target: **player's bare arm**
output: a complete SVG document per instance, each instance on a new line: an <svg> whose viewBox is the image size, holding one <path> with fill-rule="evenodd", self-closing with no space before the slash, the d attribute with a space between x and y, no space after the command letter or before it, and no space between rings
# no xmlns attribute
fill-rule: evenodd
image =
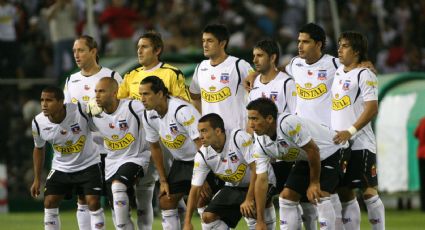
<svg viewBox="0 0 425 230"><path fill-rule="evenodd" d="M302 146L302 150L306 151L309 165L310 169L310 182L309 186L307 190L307 196L310 202L315 203L317 203L322 195L322 193L320 187L320 174L321 166L319 150L318 146L315 144L313 140L310 140L306 145Z"/></svg>

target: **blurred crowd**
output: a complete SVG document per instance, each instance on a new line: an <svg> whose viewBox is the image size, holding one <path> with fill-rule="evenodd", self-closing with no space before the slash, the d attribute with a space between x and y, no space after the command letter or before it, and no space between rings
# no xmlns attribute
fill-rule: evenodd
<svg viewBox="0 0 425 230"><path fill-rule="evenodd" d="M279 41L283 57L291 57L297 54L297 40L298 30L306 21L306 0L104 0L92 0L95 27L91 34L95 37L100 45L100 56L127 56L135 58L136 52L135 44L141 34L149 30L156 30L161 34L165 43L164 52L186 54L201 52L201 30L207 23L218 22L227 25L231 33L229 48L250 52L255 43L265 37L273 38ZM0 78L48 78L63 79L67 73L75 67L72 51L73 42L76 36L88 33L87 18L87 0L0 0ZM425 71L425 0L336 0L340 21L341 31L355 30L367 35L370 47L369 56L380 74L409 71ZM0 161L5 161L9 167L10 194L27 193L25 172L21 172L20 167L31 169L31 158L32 140L27 128L33 114L39 112L34 109L34 103L39 104L25 94L21 95L19 100L11 98L4 92L0 93L6 102L0 108L0 117L14 117L10 123L8 119L2 119L0 141L6 153ZM334 36L333 21L328 0L317 0L315 6L316 22L324 27L327 33L327 52L336 55L336 42ZM28 107L26 111L22 111L23 105ZM26 132L25 139L21 134Z"/></svg>

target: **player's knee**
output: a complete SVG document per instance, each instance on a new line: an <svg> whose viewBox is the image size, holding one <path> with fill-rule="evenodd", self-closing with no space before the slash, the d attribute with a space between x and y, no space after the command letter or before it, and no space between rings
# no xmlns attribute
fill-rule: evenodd
<svg viewBox="0 0 425 230"><path fill-rule="evenodd" d="M177 206L177 202L178 200L173 196L175 195L170 195L170 198L169 198L165 195L163 196L161 196L159 200L159 205L162 210L175 209Z"/></svg>
<svg viewBox="0 0 425 230"><path fill-rule="evenodd" d="M214 213L208 212L204 212L202 215L202 220L205 221L203 222L207 224L213 222L218 219L220 218Z"/></svg>
<svg viewBox="0 0 425 230"><path fill-rule="evenodd" d="M284 188L280 194L280 197L284 199L286 199L292 201L299 201L300 199L300 195L296 192L293 190L288 188Z"/></svg>
<svg viewBox="0 0 425 230"><path fill-rule="evenodd" d="M363 199L366 200L372 198L374 196L378 195L378 192L376 188L372 187L369 187L365 189L363 193Z"/></svg>
<svg viewBox="0 0 425 230"><path fill-rule="evenodd" d="M338 188L337 192L340 200L342 202L348 202L354 199L355 199L356 196L354 190L351 189L346 187L342 187L344 188Z"/></svg>
<svg viewBox="0 0 425 230"><path fill-rule="evenodd" d="M99 209L101 207L100 202L99 196L95 195L89 195L85 197L87 198L86 199L88 207L90 211L95 211Z"/></svg>
<svg viewBox="0 0 425 230"><path fill-rule="evenodd" d="M59 207L60 199L56 197L52 196L46 196L44 200L44 206L46 209L50 209L57 208Z"/></svg>

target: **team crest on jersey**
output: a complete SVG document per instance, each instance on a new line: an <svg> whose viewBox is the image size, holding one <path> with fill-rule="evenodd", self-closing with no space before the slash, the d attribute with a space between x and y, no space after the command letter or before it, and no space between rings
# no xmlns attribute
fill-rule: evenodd
<svg viewBox="0 0 425 230"><path fill-rule="evenodd" d="M170 132L175 135L177 135L179 131L178 132L178 128L176 124L175 123L171 123L170 126Z"/></svg>
<svg viewBox="0 0 425 230"><path fill-rule="evenodd" d="M326 80L327 78L327 74L326 70L319 70L318 73L318 80Z"/></svg>
<svg viewBox="0 0 425 230"><path fill-rule="evenodd" d="M289 146L287 142L286 141L282 139L283 140L278 140L278 142L282 147L287 148Z"/></svg>
<svg viewBox="0 0 425 230"><path fill-rule="evenodd" d="M310 70L308 70L307 73L308 76L312 76L313 74L314 73Z"/></svg>
<svg viewBox="0 0 425 230"><path fill-rule="evenodd" d="M62 130L59 132L63 135L66 135L67 134L67 130Z"/></svg>
<svg viewBox="0 0 425 230"><path fill-rule="evenodd" d="M343 84L342 89L346 91L349 90L350 80L346 80Z"/></svg>
<svg viewBox="0 0 425 230"><path fill-rule="evenodd" d="M109 127L112 129L116 128L114 127L116 126L112 123L109 123Z"/></svg>
<svg viewBox="0 0 425 230"><path fill-rule="evenodd" d="M277 101L278 92L274 91L273 90L270 94L270 99L275 102L276 101Z"/></svg>
<svg viewBox="0 0 425 230"><path fill-rule="evenodd" d="M211 80L215 80L216 78L214 74L211 75Z"/></svg>
<svg viewBox="0 0 425 230"><path fill-rule="evenodd" d="M84 89L88 91L89 89L90 91L90 86L88 85L84 85Z"/></svg>
<svg viewBox="0 0 425 230"><path fill-rule="evenodd" d="M229 82L229 73L222 73L220 77L220 82L224 84L230 83Z"/></svg>
<svg viewBox="0 0 425 230"><path fill-rule="evenodd" d="M73 134L79 134L81 130L81 129L78 123L71 125L71 130Z"/></svg>
<svg viewBox="0 0 425 230"><path fill-rule="evenodd" d="M127 130L128 128L128 124L126 120L119 120L119 126L120 130Z"/></svg>
<svg viewBox="0 0 425 230"><path fill-rule="evenodd" d="M232 163L237 163L239 160L235 152L233 152L229 154L229 157Z"/></svg>

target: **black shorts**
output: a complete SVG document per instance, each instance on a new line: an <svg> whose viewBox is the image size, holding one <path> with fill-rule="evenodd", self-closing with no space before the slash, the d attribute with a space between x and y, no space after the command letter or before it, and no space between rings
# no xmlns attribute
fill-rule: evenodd
<svg viewBox="0 0 425 230"><path fill-rule="evenodd" d="M338 185L341 177L341 173L340 162L343 155L344 150L340 149L332 155L327 158L321 162L321 166L320 183L321 190L330 193L334 193L336 188ZM292 169L290 174L285 185L288 188L295 191L303 197L306 197L306 192L308 188L310 181L310 170L309 166L308 161L297 161Z"/></svg>
<svg viewBox="0 0 425 230"><path fill-rule="evenodd" d="M294 164L294 162L291 162L279 161L277 162L271 163L276 179L276 189L279 194L283 189L291 170Z"/></svg>
<svg viewBox="0 0 425 230"><path fill-rule="evenodd" d="M170 194L174 194L183 193L187 195L188 195L191 187L191 182L193 171L194 162L192 161L184 161L174 160L171 167L167 180L169 186Z"/></svg>
<svg viewBox="0 0 425 230"><path fill-rule="evenodd" d="M102 190L102 195L107 195L107 190L105 176L105 159L107 156L107 154L105 153L100 153L100 158L101 160L100 164L102 176L102 181L103 185Z"/></svg>
<svg viewBox="0 0 425 230"><path fill-rule="evenodd" d="M143 170L142 166L136 164L131 162L128 162L120 166L116 173L106 181L107 193L108 198L112 207L113 207L113 196L111 188L112 184L112 181L117 180L126 185L128 197L132 204L132 206L134 206L133 201L134 203L134 189L133 185L134 185L137 178L142 177L143 177Z"/></svg>
<svg viewBox="0 0 425 230"><path fill-rule="evenodd" d="M100 166L99 164L95 164L83 170L71 173L68 173L56 170L51 170L47 177L44 194L46 195L65 195L65 199L71 199L73 194L75 190L78 195L101 195L102 191L102 179Z"/></svg>
<svg viewBox="0 0 425 230"><path fill-rule="evenodd" d="M205 212L209 212L217 214L220 218L223 221L231 228L235 228L242 216L240 209L240 205L244 202L248 188L233 187L225 186L215 194L211 201L205 210Z"/></svg>
<svg viewBox="0 0 425 230"><path fill-rule="evenodd" d="M377 171L376 158L376 154L366 149L364 150L352 150L351 155L346 166L345 170L345 174L340 184L340 187L359 188L364 189L370 187L374 187L378 185Z"/></svg>

